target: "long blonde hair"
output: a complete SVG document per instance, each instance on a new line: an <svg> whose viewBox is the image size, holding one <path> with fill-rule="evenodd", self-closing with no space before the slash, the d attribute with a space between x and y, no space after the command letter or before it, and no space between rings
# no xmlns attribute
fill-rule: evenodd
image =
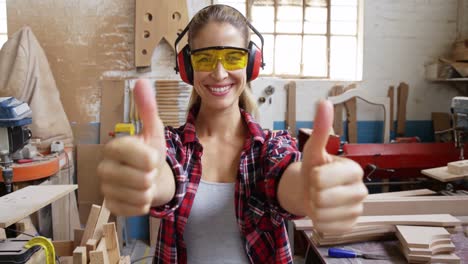
<svg viewBox="0 0 468 264"><path fill-rule="evenodd" d="M191 20L188 33L188 40L189 46L193 46L193 40L203 27L210 22L228 23L240 30L245 41L245 47L247 47L250 40L250 34L246 19L239 11L232 7L225 5L211 5L198 12ZM248 82L246 86L241 94L239 100L239 106L246 111L255 116L257 115L257 105L250 86ZM201 103L201 98L194 88L192 91L188 106L189 111L194 106L199 107Z"/></svg>

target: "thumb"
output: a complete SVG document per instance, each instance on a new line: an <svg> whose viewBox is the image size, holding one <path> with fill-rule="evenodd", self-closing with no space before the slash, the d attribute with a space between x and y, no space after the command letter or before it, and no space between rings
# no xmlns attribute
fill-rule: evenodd
<svg viewBox="0 0 468 264"><path fill-rule="evenodd" d="M311 135L304 148L304 152L305 160L310 166L319 166L329 162L330 156L326 151L326 147L329 137L333 122L333 107L330 101L325 100L321 100L317 107L312 134Z"/></svg>
<svg viewBox="0 0 468 264"><path fill-rule="evenodd" d="M137 109L143 123L143 128L142 135L144 142L148 144L153 147L160 148L164 146L164 127L162 122L159 116L157 107L155 94L153 89L150 84L147 80L140 79L136 83L134 88L134 92L136 104Z"/></svg>

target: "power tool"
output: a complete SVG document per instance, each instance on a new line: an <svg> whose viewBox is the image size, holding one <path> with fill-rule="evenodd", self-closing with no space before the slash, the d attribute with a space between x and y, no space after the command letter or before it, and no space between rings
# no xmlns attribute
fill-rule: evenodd
<svg viewBox="0 0 468 264"><path fill-rule="evenodd" d="M2 173L3 181L5 185L6 193L12 192L13 172L12 166L13 162L11 157L14 153L23 148L27 144L32 135L31 130L26 126L32 123L32 112L27 103L20 101L13 97L0 97L0 165L2 168Z"/></svg>

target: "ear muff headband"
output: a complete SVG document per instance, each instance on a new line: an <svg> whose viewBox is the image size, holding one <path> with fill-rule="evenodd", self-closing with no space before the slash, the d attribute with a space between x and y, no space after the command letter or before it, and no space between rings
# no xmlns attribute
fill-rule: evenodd
<svg viewBox="0 0 468 264"><path fill-rule="evenodd" d="M188 31L192 21L192 19L180 34L179 32L174 44L174 48L176 55L176 65L174 69L177 73L179 73L183 81L189 84L193 84L193 69L191 64L190 55L190 48L187 43L179 53L178 48L178 44L182 39ZM263 37L251 24L244 16L247 26L259 37L261 44L260 50L254 42L250 41L248 46L249 54L249 58L246 71L247 71L247 81L251 81L258 77L260 69L260 67L264 68L265 64L263 58L263 51L264 41ZM214 5L211 5L204 8L199 11L200 12ZM225 5L218 5L221 6L226 6L235 10L239 13L239 11L229 6Z"/></svg>

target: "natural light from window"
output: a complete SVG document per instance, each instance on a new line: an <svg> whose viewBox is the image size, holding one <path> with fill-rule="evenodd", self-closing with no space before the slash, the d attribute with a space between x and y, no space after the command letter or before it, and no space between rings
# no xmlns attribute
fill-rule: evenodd
<svg viewBox="0 0 468 264"><path fill-rule="evenodd" d="M231 0L227 1L219 0L212 3L228 4L240 10L250 14L250 19L257 30L261 32L265 40L264 55L266 67L260 74L270 76L344 80L359 80L362 76L362 65L360 56L362 48L359 39L363 37L359 29L360 22L359 5L360 0L254 0L249 12L245 11L247 7L245 0ZM257 43L261 43L253 33L252 40Z"/></svg>

